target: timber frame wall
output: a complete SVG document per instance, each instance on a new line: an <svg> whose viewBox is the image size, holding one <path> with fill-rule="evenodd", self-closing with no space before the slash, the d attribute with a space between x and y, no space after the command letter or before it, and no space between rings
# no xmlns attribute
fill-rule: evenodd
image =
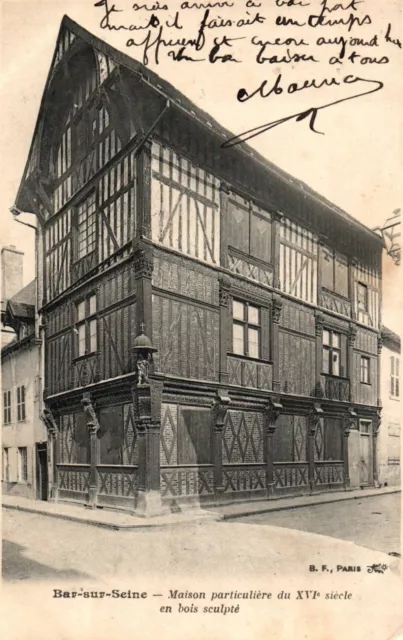
<svg viewBox="0 0 403 640"><path fill-rule="evenodd" d="M378 238L298 183L282 174L247 148L220 150L223 132L162 80L89 34L66 18L63 23L17 205L36 212L39 220L40 310L45 341L45 418L51 446L50 498L76 500L96 506L116 506L156 514L164 503L228 500L350 487L350 468L361 461L349 459L349 436L364 421L370 441L366 479L358 474L357 484L374 483L376 440L379 424L379 372L382 245ZM147 385L138 385L134 342L143 329L156 348ZM246 337L259 335L258 358L234 352L234 327L244 326ZM233 302L257 309L253 327L233 318ZM71 87L76 111L54 100L67 82ZM329 358L338 373L323 372L323 357ZM334 350L324 357L324 340L334 340Z"/></svg>

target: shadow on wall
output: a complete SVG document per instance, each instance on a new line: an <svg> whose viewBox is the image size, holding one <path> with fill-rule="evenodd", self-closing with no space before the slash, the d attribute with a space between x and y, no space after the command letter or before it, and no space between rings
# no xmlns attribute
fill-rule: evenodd
<svg viewBox="0 0 403 640"><path fill-rule="evenodd" d="M2 549L2 576L3 580L11 582L26 580L47 580L51 579L72 580L76 579L85 580L94 579L90 575L72 570L60 570L37 562L24 556L25 547L8 540L3 540Z"/></svg>

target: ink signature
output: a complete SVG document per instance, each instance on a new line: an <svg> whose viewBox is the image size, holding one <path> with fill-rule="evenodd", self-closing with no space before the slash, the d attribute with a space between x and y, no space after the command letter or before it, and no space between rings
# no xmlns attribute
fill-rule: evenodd
<svg viewBox="0 0 403 640"><path fill-rule="evenodd" d="M262 134L284 123L295 119L296 122L300 122L309 118L309 127L312 132L319 134L324 135L324 132L318 131L315 127L316 119L320 111L330 107L374 93L382 89L384 85L380 80L371 80L352 75L347 75L341 81L335 78L326 79L318 83L316 80L306 81L300 87L294 83L290 84L286 92L290 94L309 88L319 89L324 86L328 86L345 84L350 85L358 82L375 84L377 86L371 90L345 97L320 106L311 107L303 111L254 127L239 134L222 143L221 148L229 148L245 142ZM245 102L258 94L262 98L267 98L272 95L278 95L286 91L281 86L281 74L279 74L272 88L266 94L267 81L264 81L257 90L250 94L244 89L239 89L237 97L239 102Z"/></svg>

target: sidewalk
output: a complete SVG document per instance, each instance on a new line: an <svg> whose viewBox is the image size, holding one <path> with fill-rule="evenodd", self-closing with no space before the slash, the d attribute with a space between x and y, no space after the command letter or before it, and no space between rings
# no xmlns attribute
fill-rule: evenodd
<svg viewBox="0 0 403 640"><path fill-rule="evenodd" d="M235 503L220 505L212 505L207 508L193 509L187 509L180 513L169 513L148 519L129 514L122 511L102 509L90 509L84 506L71 503L56 503L32 500L14 496L2 495L2 504L3 508L23 511L115 530L132 530L144 528L211 522L223 520L230 520L256 514L273 512L349 500L367 498L401 491L400 487L384 487L379 489L375 488L342 492L331 492L312 495Z"/></svg>

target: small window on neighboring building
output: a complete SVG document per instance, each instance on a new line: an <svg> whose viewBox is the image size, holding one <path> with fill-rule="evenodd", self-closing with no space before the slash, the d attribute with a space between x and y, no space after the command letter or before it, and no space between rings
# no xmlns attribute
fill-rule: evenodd
<svg viewBox="0 0 403 640"><path fill-rule="evenodd" d="M25 386L21 386L17 388L17 420L20 421L25 421L26 417L25 393Z"/></svg>
<svg viewBox="0 0 403 640"><path fill-rule="evenodd" d="M244 355L257 359L261 357L260 335L260 309L248 303L233 300L233 354Z"/></svg>
<svg viewBox="0 0 403 640"><path fill-rule="evenodd" d="M399 357L392 356L390 359L390 392L391 396L397 398L400 396L399 381Z"/></svg>
<svg viewBox="0 0 403 640"><path fill-rule="evenodd" d="M362 312L368 312L368 290L367 286L361 283L357 283L357 302L358 310Z"/></svg>
<svg viewBox="0 0 403 640"><path fill-rule="evenodd" d="M96 242L96 207L95 192L90 195L82 202L77 207L77 259L79 260L94 250Z"/></svg>
<svg viewBox="0 0 403 640"><path fill-rule="evenodd" d="M6 425L11 423L11 391L9 390L4 392L3 393L3 423Z"/></svg>
<svg viewBox="0 0 403 640"><path fill-rule="evenodd" d="M360 420L359 423L360 433L365 435L369 435L370 433L371 425L371 421L367 420Z"/></svg>
<svg viewBox="0 0 403 640"><path fill-rule="evenodd" d="M76 326L75 328L77 349L76 350L77 356L81 356L92 353L97 352L97 327L96 312L97 308L96 295L92 295L77 303L76 308Z"/></svg>
<svg viewBox="0 0 403 640"><path fill-rule="evenodd" d="M28 478L27 465L27 447L18 447L18 482L27 482Z"/></svg>
<svg viewBox="0 0 403 640"><path fill-rule="evenodd" d="M370 359L367 357L361 356L360 365L360 382L362 383L369 384L370 382Z"/></svg>

